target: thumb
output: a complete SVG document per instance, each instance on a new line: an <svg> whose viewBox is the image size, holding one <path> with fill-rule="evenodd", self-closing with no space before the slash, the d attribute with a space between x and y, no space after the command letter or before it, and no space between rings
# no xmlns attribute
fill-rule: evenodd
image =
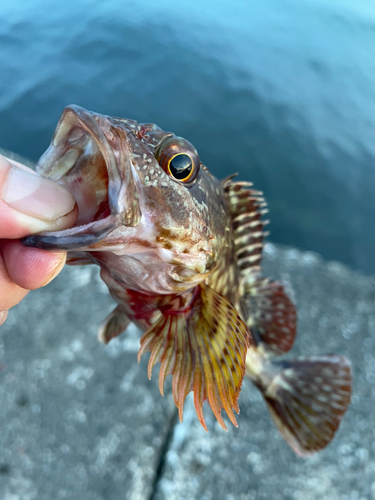
<svg viewBox="0 0 375 500"><path fill-rule="evenodd" d="M16 162L11 161L0 155L0 238L13 239L44 231L62 230L72 226L77 218L77 210L74 198L66 189L54 182L37 176L34 171Z"/></svg>

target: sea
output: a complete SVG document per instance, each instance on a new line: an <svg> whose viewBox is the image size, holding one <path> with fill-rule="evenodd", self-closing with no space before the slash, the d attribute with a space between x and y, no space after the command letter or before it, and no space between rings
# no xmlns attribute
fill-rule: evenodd
<svg viewBox="0 0 375 500"><path fill-rule="evenodd" d="M375 4L372 0L193 0L183 2L168 0L52 0L1 0L0 5L0 146L36 161L48 146L63 107L73 103L101 113L155 123L164 129L186 138L195 145L203 162L219 179L238 171L238 179L253 181L255 188L264 191L269 207L271 241L317 252L327 259L340 261L367 274L375 273Z"/></svg>

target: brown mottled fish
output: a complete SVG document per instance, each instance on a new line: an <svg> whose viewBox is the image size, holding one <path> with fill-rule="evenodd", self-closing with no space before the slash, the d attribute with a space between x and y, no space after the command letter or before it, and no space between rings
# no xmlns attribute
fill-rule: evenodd
<svg viewBox="0 0 375 500"><path fill-rule="evenodd" d="M231 177L219 182L200 161L197 151L191 143L152 124L141 124L131 120L100 115L72 105L64 110L49 148L37 163L38 174L64 185L75 197L80 211L76 227L26 238L24 244L45 249L64 249L69 251L69 263L81 265L95 263L101 267L101 276L118 305L100 328L99 338L106 343L123 332L132 321L145 332L140 341L139 360L145 352L151 351L148 366L149 378L155 364L161 362L159 378L161 394L167 374L172 374L172 394L182 420L185 397L193 390L195 407L201 424L207 431L202 404L207 400L221 426L226 429L220 410L225 409L231 422L237 427L234 411L239 412L238 399L245 372L262 393L276 426L296 453L306 455L316 452L330 442L350 401L351 387L350 365L346 357L331 355L287 361L273 359L291 349L296 335L296 310L281 284L262 277L260 267L266 221L262 219L266 205L261 193L252 189L250 183L233 181Z"/></svg>

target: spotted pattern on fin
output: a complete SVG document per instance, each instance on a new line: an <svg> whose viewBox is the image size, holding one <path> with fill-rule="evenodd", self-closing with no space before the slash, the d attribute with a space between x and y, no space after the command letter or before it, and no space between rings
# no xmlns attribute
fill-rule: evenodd
<svg viewBox="0 0 375 500"><path fill-rule="evenodd" d="M203 412L203 403L207 399L220 425L225 429L227 428L221 415L221 408L225 409L231 422L237 427L237 423L232 408L238 413L239 409L237 400L239 395L245 370L246 352L250 342L250 335L246 326L233 306L223 297L206 285L202 284L197 287L195 296L188 309L177 311L165 311L159 320L141 337L141 345L138 355L138 362L146 351L151 351L148 367L149 379L156 363L161 362L159 377L160 391L163 395L164 380L168 374L173 374L172 391L175 403L178 408L181 421L183 417L183 404L188 393L194 390L194 403L201 424L207 430Z"/></svg>
<svg viewBox="0 0 375 500"><path fill-rule="evenodd" d="M247 322L248 327L254 332L255 341L261 342L264 350L272 352L275 355L280 355L287 352L292 348L296 335L296 328L297 318L296 309L291 299L287 296L281 283L277 282L270 282L266 279L259 279L253 284L247 297L251 313Z"/></svg>
<svg viewBox="0 0 375 500"><path fill-rule="evenodd" d="M225 257L219 260L218 264L214 271L210 274L206 281L206 284L223 296L239 311L241 311L241 307L240 302L244 292L241 282L231 241L232 241L232 233L230 224L228 224L226 235L226 240L227 250L225 253Z"/></svg>
<svg viewBox="0 0 375 500"><path fill-rule="evenodd" d="M237 263L242 278L245 282L252 279L253 275L260 275L260 265L262 257L263 241L268 233L264 231L264 226L270 221L262 220L262 216L268 212L266 203L262 192L251 189L252 183L244 182L231 182L230 180L224 183L224 190L227 200L232 221L235 252Z"/></svg>
<svg viewBox="0 0 375 500"><path fill-rule="evenodd" d="M262 343L263 349L276 355L289 351L293 344L296 334L296 310L294 305L286 294L282 285L277 282L272 282L261 277L261 265L263 242L268 233L264 231L264 226L270 221L262 220L262 216L267 212L266 203L261 192L251 189L252 184L247 182L233 182L229 177L223 184L230 211L235 255L234 259L239 270L241 291L242 292L241 309L248 326L254 333L254 338L257 343Z"/></svg>
<svg viewBox="0 0 375 500"><path fill-rule="evenodd" d="M310 455L324 448L332 439L350 402L351 394L351 373L349 361L344 356L325 355L282 363L283 367L264 391L264 396L273 419L277 427L287 442L298 455L305 456Z"/></svg>

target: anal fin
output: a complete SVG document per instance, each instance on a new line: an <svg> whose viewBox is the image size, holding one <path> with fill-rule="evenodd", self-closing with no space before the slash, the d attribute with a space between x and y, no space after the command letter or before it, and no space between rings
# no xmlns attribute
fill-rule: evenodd
<svg viewBox="0 0 375 500"><path fill-rule="evenodd" d="M262 392L275 424L291 448L300 456L307 456L324 448L332 439L350 402L351 394L351 373L349 361L344 356L326 355L317 357L301 359L285 362L270 363L265 368L265 374L257 385Z"/></svg>
<svg viewBox="0 0 375 500"><path fill-rule="evenodd" d="M182 422L184 401L189 391L194 391L194 401L198 417L203 427L207 430L202 407L207 398L215 416L223 428L227 429L221 414L221 408L225 409L231 422L238 426L232 409L238 412L238 399L245 370L246 352L250 342L250 334L245 324L234 307L222 296L206 285L201 284L197 288L190 306L180 311L165 311L160 318L141 338L141 347L138 354L138 361L146 351L151 351L148 367L149 378L156 362L161 362L159 377L160 390L163 395L164 378L169 374L173 374L172 391L175 403L179 410L179 415Z"/></svg>

